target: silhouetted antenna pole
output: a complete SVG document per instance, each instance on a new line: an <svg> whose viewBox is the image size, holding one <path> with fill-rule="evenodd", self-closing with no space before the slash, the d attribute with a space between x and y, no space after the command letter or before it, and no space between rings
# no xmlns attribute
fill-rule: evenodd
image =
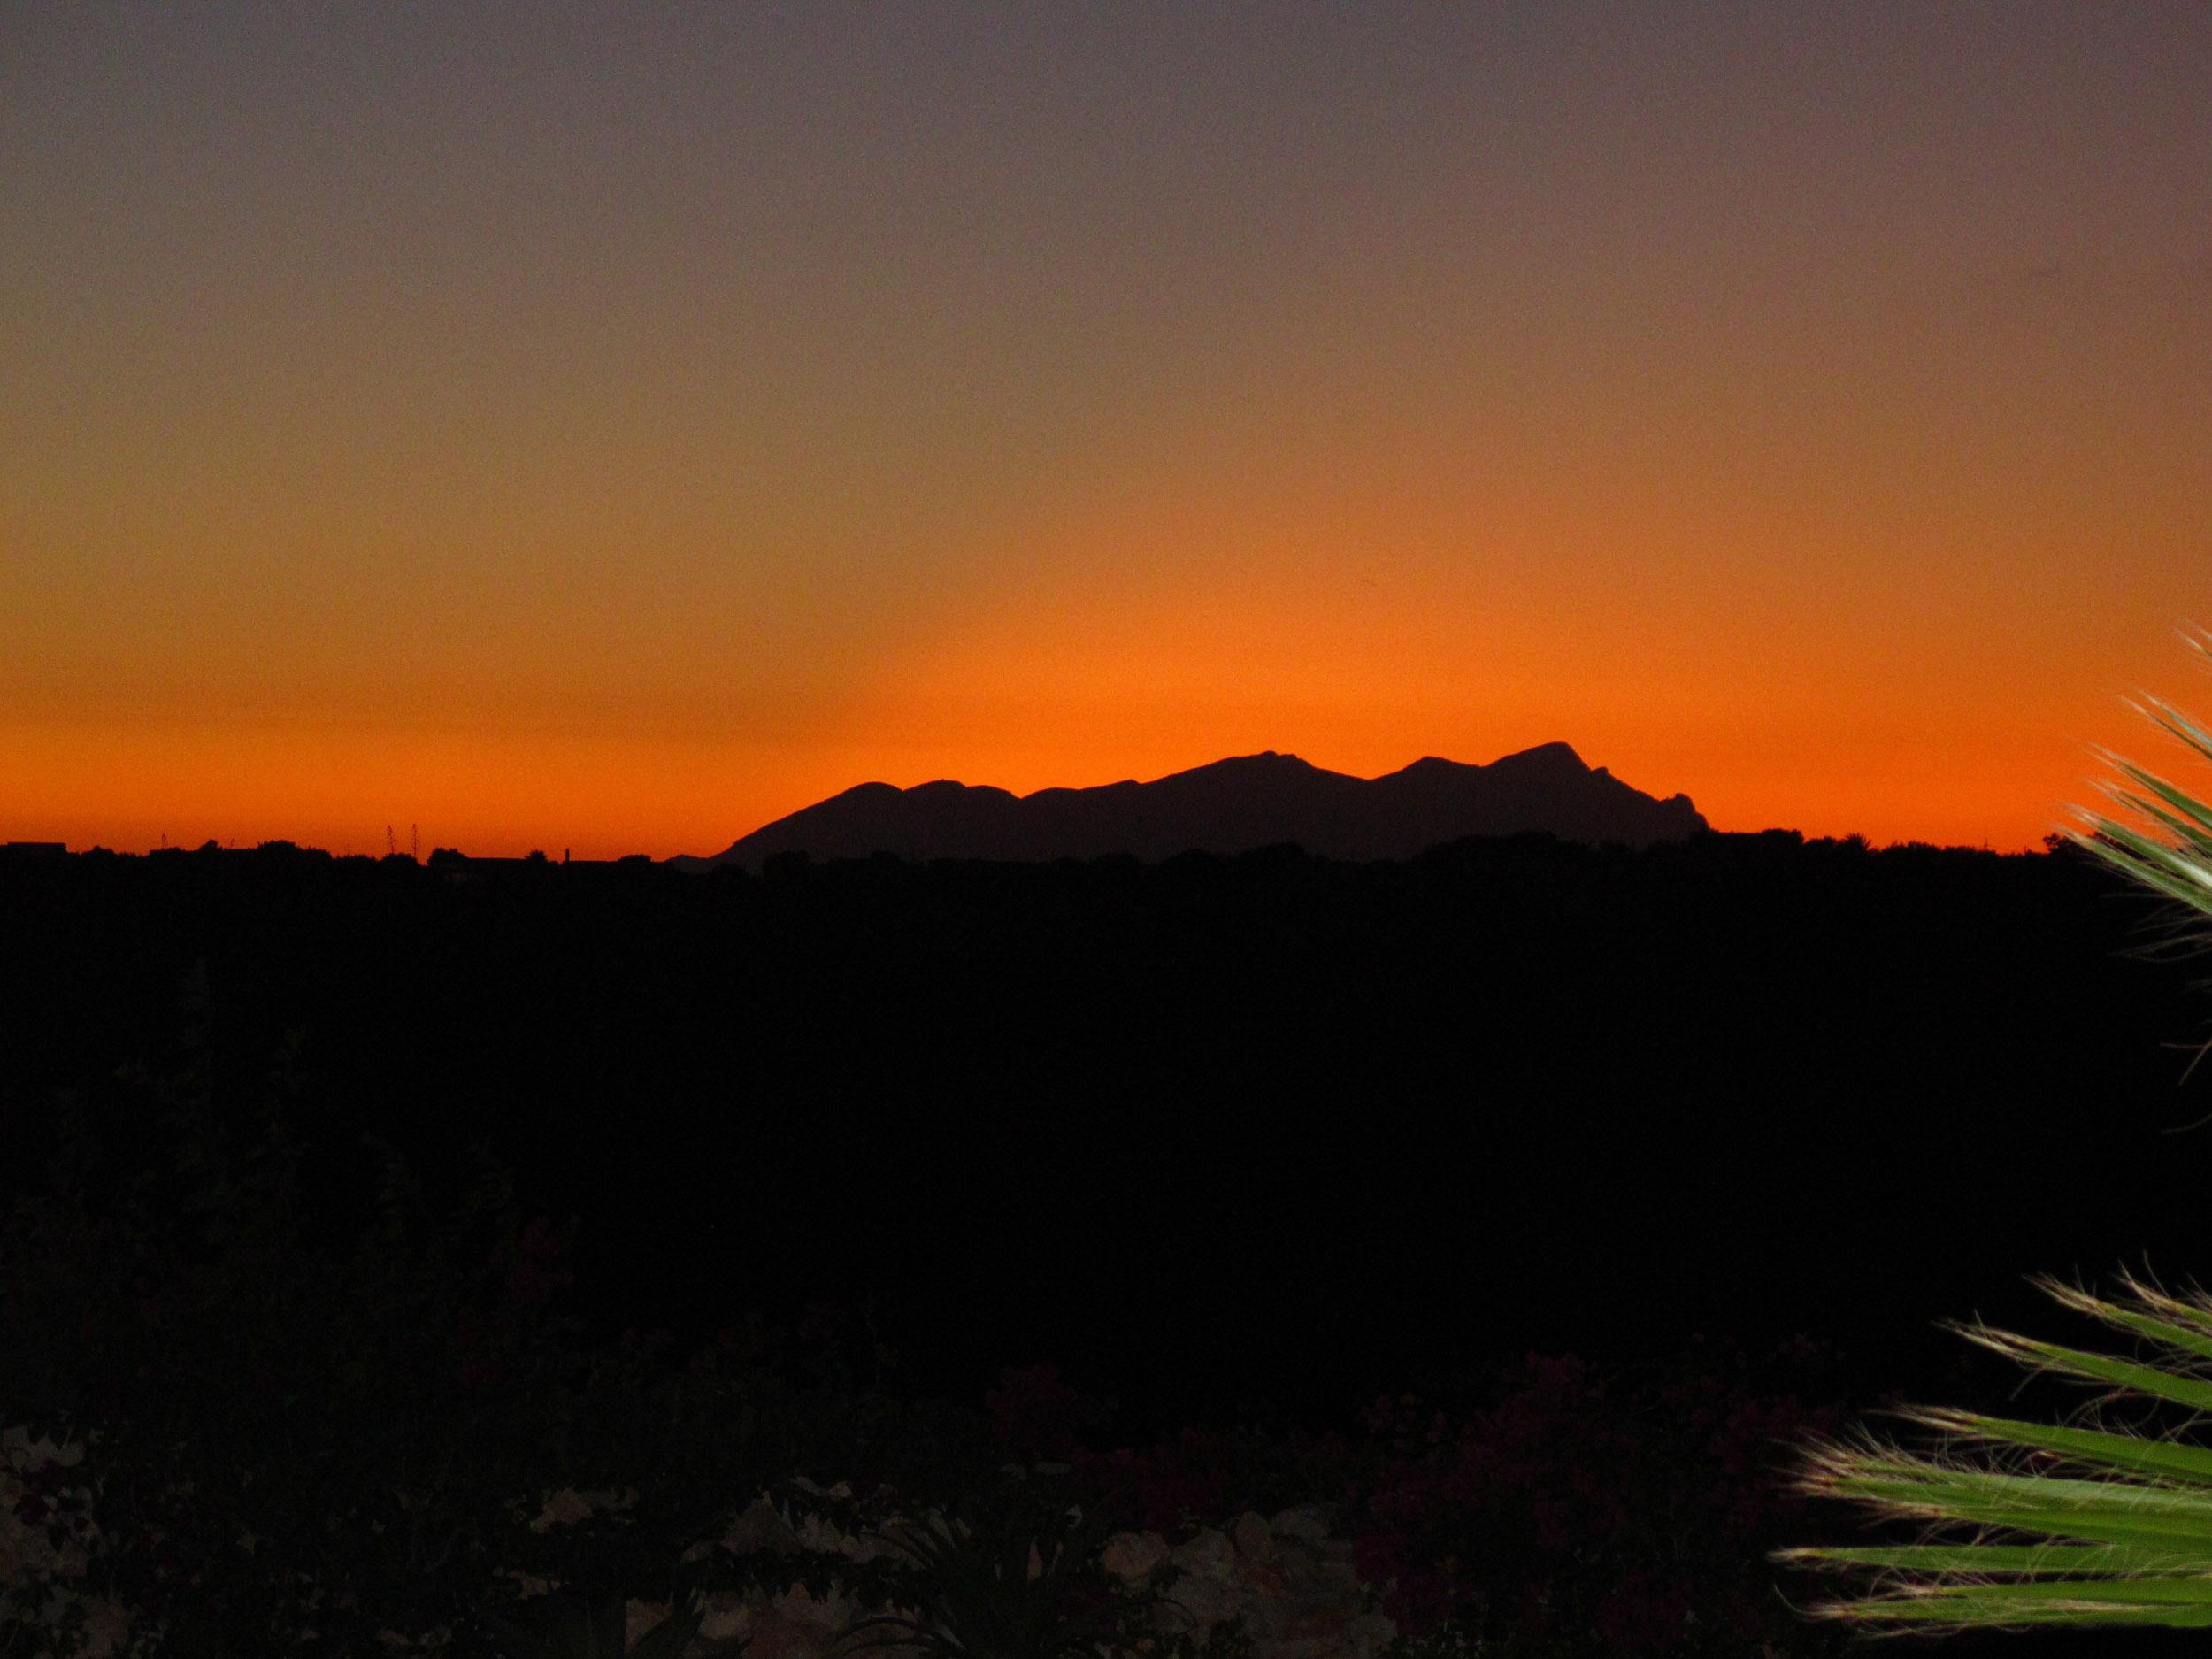
<svg viewBox="0 0 2212 1659"><path fill-rule="evenodd" d="M411 823L411 856L416 862L420 863L420 855L419 825Z"/></svg>

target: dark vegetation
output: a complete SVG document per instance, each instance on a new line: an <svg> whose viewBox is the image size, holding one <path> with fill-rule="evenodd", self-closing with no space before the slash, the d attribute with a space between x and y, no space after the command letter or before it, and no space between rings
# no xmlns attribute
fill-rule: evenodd
<svg viewBox="0 0 2212 1659"><path fill-rule="evenodd" d="M1399 864L1336 864L1297 853L1027 865L774 863L765 872L330 857L290 848L0 863L8 1250L0 1285L0 1417L119 1424L182 1461L117 1479L171 1541L132 1556L138 1590L186 1618L271 1594L272 1558L194 1555L190 1529L351 1502L353 1519L265 1544L280 1563L449 1620L490 1570L580 1572L487 1495L659 1476L641 1521L594 1559L646 1595L717 1503L794 1472L935 1489L1003 1455L1075 1460L1133 1518L1301 1502L1316 1481L1375 1499L1367 1551L1402 1578L1401 1615L1450 1607L1464 1629L1611 1631L1595 1652L1704 1652L1655 1637L1684 1594L1733 1632L1825 1651L1773 1601L1762 1549L1850 1519L1791 1510L1770 1479L1784 1439L1848 1399L2001 1400L2016 1378L1930 1327L1946 1315L2043 1328L2026 1272L2096 1276L2144 1256L2170 1279L2200 1271L2202 1135L2165 1136L2206 1107L2176 1085L2202 1014L2173 967L2129 958L2153 912L2081 859L1712 834L1633 852L1528 837L1457 844ZM1220 1437L1118 1465L1092 1455L1248 1424L1308 1449L1271 1463ZM1333 1429L1366 1448L1349 1464L1311 1450Z"/></svg>
<svg viewBox="0 0 2212 1659"><path fill-rule="evenodd" d="M2212 1138L2163 1135L2207 1108L2177 1083L2200 1017L2176 970L2128 958L2152 910L2079 859L1719 835L1631 853L1525 839L1460 844L1403 864L1330 864L1290 851L1141 864L912 866L888 860L689 877L649 865L425 867L285 850L79 858L0 870L10 1186L20 1191L50 1156L60 1098L106 1141L144 1135L150 1079L251 1101L283 1067L313 1212L346 1237L366 1210L371 1134L404 1156L442 1204L473 1179L472 1142L508 1165L530 1213L575 1217L579 1308L595 1328L712 1333L743 1311L877 1294L914 1371L971 1394L1002 1364L1049 1356L1179 1411L1268 1383L1302 1409L1359 1398L1407 1370L1561 1344L1625 1351L1695 1330L1891 1340L1939 1316L1992 1306L2030 1270L2106 1273L2124 1257L2196 1248L2195 1175Z"/></svg>

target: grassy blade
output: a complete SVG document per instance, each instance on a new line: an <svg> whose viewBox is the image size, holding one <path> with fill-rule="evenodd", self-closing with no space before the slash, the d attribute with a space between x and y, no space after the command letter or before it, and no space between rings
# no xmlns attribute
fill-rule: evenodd
<svg viewBox="0 0 2212 1659"><path fill-rule="evenodd" d="M2059 1427L1947 1408L1911 1408L1899 1414L1909 1420L1958 1437L2031 1448L2104 1467L2170 1477L2176 1480L2203 1484L2212 1495L2212 1449L2095 1430Z"/></svg>
<svg viewBox="0 0 2212 1659"><path fill-rule="evenodd" d="M2212 733L2187 715L2162 699L2147 695L2143 710L2150 719L2205 759L2212 760Z"/></svg>
<svg viewBox="0 0 2212 1659"><path fill-rule="evenodd" d="M1946 1321L1945 1328L2019 1363L2110 1384L2125 1391L2165 1399L2199 1411L2212 1411L2212 1383L2166 1371L2141 1363L2106 1356L2062 1345L2024 1337L1978 1324L1970 1326Z"/></svg>
<svg viewBox="0 0 2212 1659"><path fill-rule="evenodd" d="M2116 1599L2081 1593L2092 1586L2053 1586L2078 1592L2063 1597L2029 1596L2022 1592L2047 1587L2037 1584L1937 1589L1809 1609L1817 1617L1915 1621L1962 1627L2047 1623L2055 1624L2140 1624L2186 1628L2212 1627L2212 1602L2202 1599L2162 1604L2147 1598ZM2121 1589L2145 1589L2149 1583L2173 1584L2175 1580L2155 1580L2139 1586L2110 1586Z"/></svg>
<svg viewBox="0 0 2212 1659"><path fill-rule="evenodd" d="M2143 1313L2166 1320L2172 1333L2159 1333L2158 1340L2212 1360L2212 1304L2178 1299L2124 1272L2121 1282ZM2047 1275L2039 1275L2029 1282L2068 1309L2139 1331L2140 1326L2126 1325L2127 1318L2139 1316L2084 1290L2070 1286Z"/></svg>
<svg viewBox="0 0 2212 1659"><path fill-rule="evenodd" d="M2178 849L2113 820L2094 817L2091 820L2099 833L2119 844L2116 849L2100 842L2097 846L2099 856L2119 864L2140 882L2154 873L2169 885L2147 882L2177 896L2196 909L2204 909L2212 898L2212 871L2185 849ZM2132 800L2124 791L2109 790L2114 798L2126 803ZM2126 858L2115 857L2116 850L2130 856Z"/></svg>
<svg viewBox="0 0 2212 1659"><path fill-rule="evenodd" d="M2193 842L2199 850L2212 841L2212 810L2164 780L2117 757L2108 757L2109 763L2138 785L2161 799L2169 810L2163 810L2131 794L2122 795L2131 806L2154 816Z"/></svg>
<svg viewBox="0 0 2212 1659"><path fill-rule="evenodd" d="M2204 1571L2204 1558L2110 1544L2044 1542L2036 1544L1927 1544L1823 1548L1801 1547L1772 1552L1771 1560L1824 1568L1877 1567L1901 1571L1982 1576L2115 1573L2193 1573Z"/></svg>

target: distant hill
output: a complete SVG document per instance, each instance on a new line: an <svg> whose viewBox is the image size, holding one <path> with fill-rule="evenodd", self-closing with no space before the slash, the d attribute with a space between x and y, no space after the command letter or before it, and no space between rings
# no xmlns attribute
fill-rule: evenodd
<svg viewBox="0 0 2212 1659"><path fill-rule="evenodd" d="M1001 788L941 780L902 789L882 782L864 783L765 826L710 858L680 857L670 862L695 869L729 862L753 870L774 854L800 849L823 860L890 852L910 859L959 858L1037 861L1125 854L1153 861L1192 850L1227 855L1293 842L1316 856L1357 860L1406 857L1460 837L1547 831L1571 842L1640 845L1686 838L1709 827L1685 794L1657 800L1584 762L1569 744L1552 741L1479 766L1430 757L1373 780L1332 772L1273 751L1222 760L1145 783L1130 780L1087 788L1048 788L1020 797Z"/></svg>

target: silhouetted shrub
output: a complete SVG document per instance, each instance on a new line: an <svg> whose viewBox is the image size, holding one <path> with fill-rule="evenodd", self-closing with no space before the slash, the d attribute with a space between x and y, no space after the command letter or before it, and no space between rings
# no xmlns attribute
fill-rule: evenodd
<svg viewBox="0 0 2212 1659"><path fill-rule="evenodd" d="M1776 1380L1763 1380L1738 1351L1697 1347L1671 1363L1632 1370L1594 1367L1574 1356L1530 1356L1495 1403L1449 1414L1408 1392L1377 1401L1367 1425L1394 1456L1351 1493L1364 1525L1356 1559L1366 1581L1398 1580L1382 1607L1400 1624L1402 1645L1462 1640L1486 1655L1601 1659L1838 1651L1844 1637L1808 1624L1778 1597L1763 1550L1786 1532L1803 1501L1787 1490L1783 1468L1793 1437L1839 1423L1841 1405L1811 1405ZM1819 1351L1801 1341L1769 1358L1766 1371L1805 1373Z"/></svg>
<svg viewBox="0 0 2212 1659"><path fill-rule="evenodd" d="M0 1232L0 1425L30 1448L50 1440L73 1460L27 1459L20 1518L76 1551L62 1576L0 1597L0 1635L61 1644L121 1609L140 1635L165 1631L164 1652L362 1655L380 1652L380 1633L470 1632L536 1581L664 1596L676 1559L733 1501L810 1467L872 1467L918 1485L962 1478L988 1455L980 1419L857 1386L842 1347L824 1346L812 1363L832 1391L804 1397L776 1371L779 1341L752 1324L675 1363L663 1335L587 1348L560 1310L574 1227L520 1211L507 1174L487 1158L460 1202L439 1218L412 1171L388 1147L362 1148L369 1222L348 1241L311 1241L302 1203L301 1152L276 1094L243 1111L211 1093L189 1046L180 1064L144 1079L136 1133L108 1146L66 1102L46 1187L15 1205Z"/></svg>

